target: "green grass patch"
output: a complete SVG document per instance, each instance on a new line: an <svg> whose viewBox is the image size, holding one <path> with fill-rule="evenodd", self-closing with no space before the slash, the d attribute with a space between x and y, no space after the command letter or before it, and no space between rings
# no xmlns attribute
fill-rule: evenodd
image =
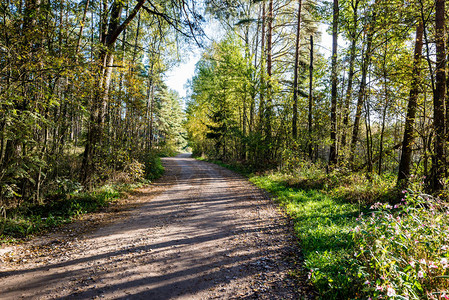
<svg viewBox="0 0 449 300"><path fill-rule="evenodd" d="M323 299L346 299L355 297L361 283L357 276L358 266L353 256L354 245L351 231L356 225L356 219L359 212L358 204L345 203L318 190L307 190L290 187L287 182L280 180L276 175L265 175L263 176L251 176L250 181L271 193L294 221L295 231L300 240L304 258L304 265L310 271L309 276L311 281L317 289Z"/></svg>
<svg viewBox="0 0 449 300"><path fill-rule="evenodd" d="M356 173L335 169L327 173L317 165L304 162L302 166L259 175L249 175L250 181L271 193L294 221L295 231L300 241L304 257L304 265L307 270L311 282L319 293L321 299L447 299L449 294L449 204L444 193L437 198L423 193L424 178L412 177L408 190L400 191L395 186L395 176L390 174L383 175ZM233 170L240 171L235 166Z"/></svg>
<svg viewBox="0 0 449 300"><path fill-rule="evenodd" d="M3 232L0 236L0 243L7 243L16 242L25 239L31 235L45 232L50 229L72 221L75 218L83 214L97 211L127 193L140 186L142 184L125 184L121 185L106 185L92 192L74 193L47 200L45 204L23 205L7 211L5 224Z"/></svg>

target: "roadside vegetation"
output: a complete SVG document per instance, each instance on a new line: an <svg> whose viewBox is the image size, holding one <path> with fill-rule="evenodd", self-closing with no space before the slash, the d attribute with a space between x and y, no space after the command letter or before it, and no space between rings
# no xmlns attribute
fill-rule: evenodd
<svg viewBox="0 0 449 300"><path fill-rule="evenodd" d="M70 222L84 214L94 212L106 207L112 202L131 193L137 188L141 187L162 176L164 169L161 162L160 156L171 156L177 154L174 150L166 149L159 152L146 153L142 158L143 164L136 160L131 163L121 172L117 172L107 180L102 182L95 188L87 190L78 182L67 179L57 179L54 188L40 202L33 202L16 200L4 205L5 215L1 216L0 237L0 243L18 242L32 235L39 234L66 223Z"/></svg>
<svg viewBox="0 0 449 300"><path fill-rule="evenodd" d="M447 49L447 1L368 1L364 0L334 1L279 0L251 1L238 0L230 2L210 2L208 8L226 34L206 50L196 66L196 73L191 81L186 124L190 144L195 155L231 163L248 174L253 182L273 194L295 222L295 229L304 252L304 263L310 279L323 299L448 299L448 223L449 125ZM325 45L319 27L325 24L333 45Z"/></svg>
<svg viewBox="0 0 449 300"><path fill-rule="evenodd" d="M178 59L177 47L182 47L190 35L198 32L191 27L199 21L194 7L187 3L181 6L159 0L154 11L142 8L147 1L73 1L7 0L0 3L0 209L0 225L4 224L3 239L21 238L67 221L78 214L95 210L116 198L135 183L143 184L161 175L162 169L157 157L162 152L171 152L185 146L185 131L182 127L184 116L179 95L168 88L164 81L165 75Z"/></svg>
<svg viewBox="0 0 449 300"><path fill-rule="evenodd" d="M294 222L294 228L303 252L305 269L309 280L316 289L321 299L449 299L449 204L438 198L423 193L423 178L412 178L409 189L398 190L394 176L385 175L381 177L375 174L368 178L365 173L346 173L342 170L335 170L330 173L314 164L302 162L296 167L281 168L274 171L257 172L253 173L246 167L210 160L244 175L257 186L266 190L271 194Z"/></svg>
<svg viewBox="0 0 449 300"><path fill-rule="evenodd" d="M324 1L298 0L236 0L230 1L166 0L38 1L7 0L0 4L0 211L2 239L10 240L46 230L81 214L104 206L136 183L143 184L164 172L157 157L163 151L185 148L187 139L195 155L232 163L246 173L260 171L250 180L274 194L295 221L310 277L323 299L336 298L448 299L448 220L449 129L447 0L395 1L366 0ZM184 101L164 83L167 73L194 44L204 47ZM215 20L213 31L223 35L213 41L205 36L202 25L211 19ZM332 46L324 44L323 27L332 35Z"/></svg>

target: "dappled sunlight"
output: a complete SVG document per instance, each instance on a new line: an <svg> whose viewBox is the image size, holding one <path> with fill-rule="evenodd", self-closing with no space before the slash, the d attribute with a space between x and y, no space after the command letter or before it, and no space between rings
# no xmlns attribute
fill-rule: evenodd
<svg viewBox="0 0 449 300"><path fill-rule="evenodd" d="M277 214L267 209L271 205L249 184L243 185L238 176L211 164L194 160L184 154L174 158L163 158L167 171L166 178L172 178L168 189L157 195L144 191L139 195L147 200L125 220L100 229L73 242L76 246L62 256L14 270L3 271L0 275L5 286L1 289L2 297L12 299L19 295L43 298L50 294L54 298L91 298L99 296L114 299L136 298L153 299L183 298L188 299L208 298L214 295L227 298L232 296L244 298L255 294L256 278L271 278L272 286L284 286L286 278L279 275L286 271L286 263L279 261L280 256L292 251L288 242L277 243L282 236L275 233L284 231Z"/></svg>

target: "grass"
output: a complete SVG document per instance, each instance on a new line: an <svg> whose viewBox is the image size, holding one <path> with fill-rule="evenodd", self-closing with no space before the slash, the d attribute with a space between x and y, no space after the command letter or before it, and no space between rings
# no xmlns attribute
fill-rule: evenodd
<svg viewBox="0 0 449 300"><path fill-rule="evenodd" d="M7 216L3 233L0 236L0 243L11 243L20 241L32 235L45 232L52 228L71 222L75 218L83 214L97 211L102 208L107 206L113 201L121 197L125 194L140 186L140 184L124 184L120 185L106 185L92 192L76 193L62 196L48 201L44 204L23 205L7 211Z"/></svg>
<svg viewBox="0 0 449 300"><path fill-rule="evenodd" d="M372 174L369 178L365 174L345 172L336 170L328 174L314 165L306 165L288 170L282 170L255 175L249 170L241 166L232 166L216 161L211 161L247 176L255 185L271 193L277 201L285 210L294 222L294 228L300 242L304 258L304 265L308 272L308 278L318 291L321 299L364 299L368 298L364 284L366 278L361 274L366 274L366 264L356 255L357 241L354 237L354 228L359 225L361 213L367 213L372 203L379 201L394 201L398 195L395 186L394 176L385 175L379 176Z"/></svg>
<svg viewBox="0 0 449 300"><path fill-rule="evenodd" d="M251 176L249 181L271 193L294 221L295 231L300 240L304 258L304 265L309 271L309 277L323 299L347 299L353 297L357 292L357 288L361 283L357 276L358 266L352 256L354 245L351 230L356 224L356 219L359 212L359 205L346 203L321 191L312 189L307 190L291 187L276 174L271 175Z"/></svg>
<svg viewBox="0 0 449 300"><path fill-rule="evenodd" d="M315 287L321 299L449 299L449 203L443 199L446 194L434 197L422 193L425 181L421 178L412 177L409 189L399 192L395 186L395 176L344 172L335 169L328 174L315 165L304 166L255 175L244 169L244 173L255 185L269 191L294 221L295 231L300 241L304 259L304 264L310 281ZM232 167L233 170L241 172L242 168Z"/></svg>

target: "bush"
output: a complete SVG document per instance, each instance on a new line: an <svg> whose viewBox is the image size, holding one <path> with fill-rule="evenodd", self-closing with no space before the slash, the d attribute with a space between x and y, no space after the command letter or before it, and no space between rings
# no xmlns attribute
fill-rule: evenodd
<svg viewBox="0 0 449 300"><path fill-rule="evenodd" d="M163 175L164 171L161 160L158 154L151 152L144 155L142 160L144 161L144 173L145 178L149 180L154 180L159 178Z"/></svg>
<svg viewBox="0 0 449 300"><path fill-rule="evenodd" d="M447 203L433 197L405 190L403 201L393 207L388 204L377 203L373 205L371 214L367 216L360 216L359 223L354 230L354 236L357 251L355 255L360 262L365 267L365 271L359 274L365 281L364 293L378 299L388 297L400 299L449 299L449 207Z"/></svg>

